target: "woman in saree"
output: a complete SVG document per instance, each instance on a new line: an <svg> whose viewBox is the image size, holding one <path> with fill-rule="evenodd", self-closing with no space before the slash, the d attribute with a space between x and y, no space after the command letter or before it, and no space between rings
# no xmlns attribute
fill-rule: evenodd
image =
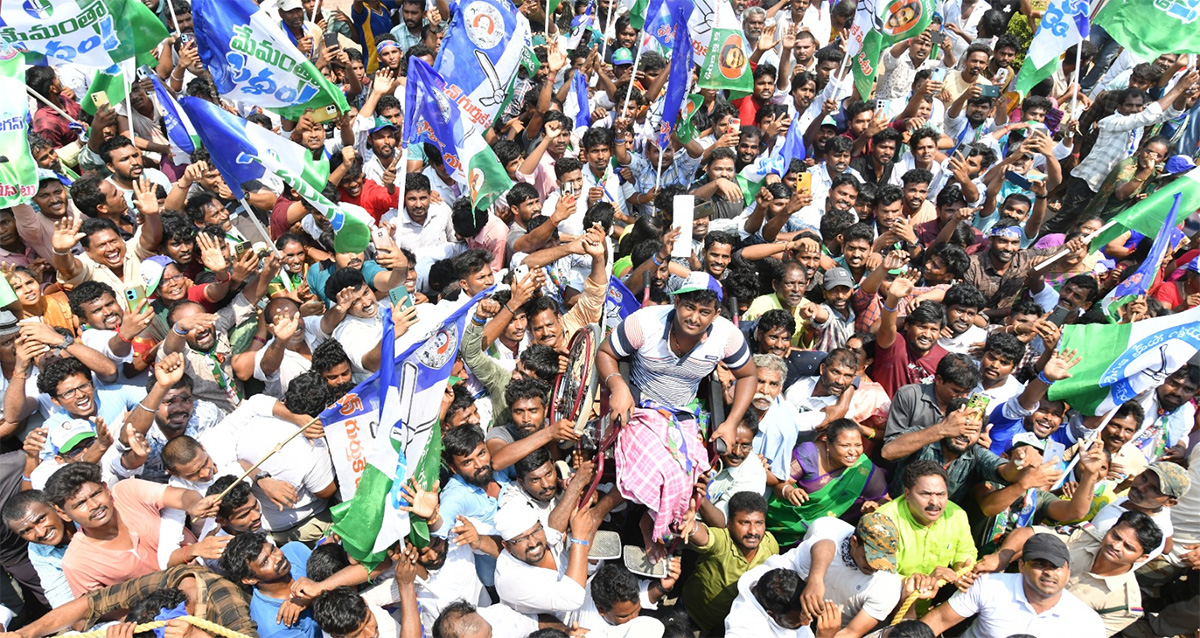
<svg viewBox="0 0 1200 638"><path fill-rule="evenodd" d="M38 318L43 322L53 327L60 327L69 330L72 335L78 335L78 327L66 296L55 283L43 290L39 278L30 268L20 266L12 268L6 268L4 273L20 304L20 318Z"/></svg>
<svg viewBox="0 0 1200 638"><path fill-rule="evenodd" d="M854 525L862 514L873 510L887 498L887 483L881 469L875 466L863 452L862 433L853 420L843 418L830 423L822 439L798 444L793 451L788 481L779 483L773 487L767 515L768 529L782 546L796 544L802 540L811 522L820 517L836 516Z"/></svg>

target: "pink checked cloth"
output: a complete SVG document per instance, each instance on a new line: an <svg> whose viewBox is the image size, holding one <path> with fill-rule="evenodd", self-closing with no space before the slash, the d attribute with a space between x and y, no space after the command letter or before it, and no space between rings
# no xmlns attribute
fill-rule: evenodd
<svg viewBox="0 0 1200 638"><path fill-rule="evenodd" d="M671 419L669 413L652 409L639 408L634 410L630 423L620 430L615 449L617 472L617 486L625 498L648 506L654 523L653 538L658 541L665 535L671 522L681 521L686 512L698 476L709 469L708 455L695 420L677 421Z"/></svg>

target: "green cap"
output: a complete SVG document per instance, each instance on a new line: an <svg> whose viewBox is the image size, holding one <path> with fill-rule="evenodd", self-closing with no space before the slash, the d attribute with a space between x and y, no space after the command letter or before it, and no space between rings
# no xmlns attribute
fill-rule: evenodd
<svg viewBox="0 0 1200 638"><path fill-rule="evenodd" d="M865 515L859 520L856 530L856 536L863 546L866 559L869 566L880 571L895 572L897 568L898 532L896 525L892 520L882 513L876 511Z"/></svg>
<svg viewBox="0 0 1200 638"><path fill-rule="evenodd" d="M365 251L370 242L370 232L366 224L348 212L344 217L345 222L341 229L336 232L334 240L334 249L336 253L361 253Z"/></svg>

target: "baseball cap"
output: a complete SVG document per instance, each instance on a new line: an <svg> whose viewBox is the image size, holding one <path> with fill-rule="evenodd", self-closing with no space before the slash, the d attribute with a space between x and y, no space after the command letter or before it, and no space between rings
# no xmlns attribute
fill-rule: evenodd
<svg viewBox="0 0 1200 638"><path fill-rule="evenodd" d="M174 263L174 260L166 256L158 255L146 259L142 262L141 271L141 276L146 289L146 296L153 296L161 283L164 271L167 266Z"/></svg>
<svg viewBox="0 0 1200 638"><path fill-rule="evenodd" d="M1049 562L1056 567L1061 567L1069 562L1069 554L1067 546L1059 537L1052 533L1037 533L1027 540L1023 549L1023 561L1029 561L1039 559Z"/></svg>
<svg viewBox="0 0 1200 638"><path fill-rule="evenodd" d="M898 532L895 522L880 512L876 511L865 515L859 520L856 529L856 535L863 546L866 559L869 566L880 571L895 572L897 568Z"/></svg>
<svg viewBox="0 0 1200 638"><path fill-rule="evenodd" d="M95 426L90 421L82 419L67 419L52 426L48 434L48 438L56 453L61 454L69 453L81 443L97 436Z"/></svg>
<svg viewBox="0 0 1200 638"><path fill-rule="evenodd" d="M0 336L5 336L19 332L18 320L12 312L5 310L0 310Z"/></svg>
<svg viewBox="0 0 1200 638"><path fill-rule="evenodd" d="M1183 496L1188 490L1190 486L1190 480L1186 472L1181 466L1169 462L1159 461L1148 466L1147 471L1153 472L1158 476L1160 485L1159 489L1165 495L1177 499Z"/></svg>
<svg viewBox="0 0 1200 638"><path fill-rule="evenodd" d="M1032 432L1023 432L1014 435L1011 441L1010 449L1014 449L1022 445L1027 445L1044 452L1046 445L1046 440L1040 439Z"/></svg>
<svg viewBox="0 0 1200 638"><path fill-rule="evenodd" d="M69 186L70 185L63 177L48 169L38 168L36 172L37 182L39 185L43 182L48 181L57 181L61 183L65 186Z"/></svg>
<svg viewBox="0 0 1200 638"><path fill-rule="evenodd" d="M1191 158L1185 155L1176 155L1167 159L1165 166L1166 172L1170 174L1176 174L1185 172L1194 169L1196 165Z"/></svg>
<svg viewBox="0 0 1200 638"><path fill-rule="evenodd" d="M824 275L823 286L825 290L829 290L839 286L854 288L854 282L852 276L845 268L840 267L836 267L827 271Z"/></svg>
<svg viewBox="0 0 1200 638"><path fill-rule="evenodd" d="M612 57L612 66L628 65L633 63L633 57L629 49L624 47L614 50Z"/></svg>
<svg viewBox="0 0 1200 638"><path fill-rule="evenodd" d="M494 524L498 533L504 541L510 541L527 533L539 522L537 515L527 503L516 503L499 509L494 517Z"/></svg>
<svg viewBox="0 0 1200 638"><path fill-rule="evenodd" d="M278 4L280 11L290 11L303 8L302 0L279 0Z"/></svg>
<svg viewBox="0 0 1200 638"><path fill-rule="evenodd" d="M372 127L368 133L370 134L388 127L396 129L396 125L389 120L380 116L376 115Z"/></svg>
<svg viewBox="0 0 1200 638"><path fill-rule="evenodd" d="M723 299L723 290L719 282L708 273L692 271L680 287L667 294L675 295L705 290L711 290L716 293L719 301Z"/></svg>
<svg viewBox="0 0 1200 638"><path fill-rule="evenodd" d="M821 121L820 126L832 126L836 128L837 126L836 120L834 119L832 115L826 115Z"/></svg>

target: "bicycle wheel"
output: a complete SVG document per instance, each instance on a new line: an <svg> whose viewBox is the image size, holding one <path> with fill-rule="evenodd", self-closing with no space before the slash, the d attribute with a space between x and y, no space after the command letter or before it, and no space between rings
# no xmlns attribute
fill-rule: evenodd
<svg viewBox="0 0 1200 638"><path fill-rule="evenodd" d="M568 362L565 372L558 375L551 399L553 423L564 419L576 422L576 430L584 427L590 414L597 387L595 361L601 333L597 324L590 324L577 331L570 341L568 352Z"/></svg>

